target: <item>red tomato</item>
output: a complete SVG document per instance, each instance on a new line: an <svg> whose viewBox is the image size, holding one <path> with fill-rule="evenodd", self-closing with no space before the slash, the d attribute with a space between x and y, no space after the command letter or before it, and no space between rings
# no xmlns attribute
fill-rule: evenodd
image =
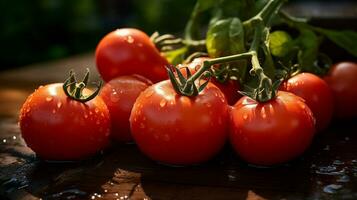
<svg viewBox="0 0 357 200"><path fill-rule="evenodd" d="M335 113L333 114L338 118L349 118L357 116L357 105L356 101L357 97L357 63L349 62L342 62L334 65L330 70L328 74L325 78L325 80L331 88L334 98Z"/></svg>
<svg viewBox="0 0 357 200"><path fill-rule="evenodd" d="M222 91L226 98L229 105L232 105L236 103L242 96L238 91L240 90L240 86L238 81L232 80L228 80L227 82L223 83L218 82L215 78L211 78L211 82L215 85ZM193 75L200 67L202 67L204 61L210 59L207 57L198 57L200 58L195 58L192 62L186 65L179 66L179 67L184 75L186 75L186 72L185 67L187 67Z"/></svg>
<svg viewBox="0 0 357 200"><path fill-rule="evenodd" d="M145 90L148 86L152 84L150 80L138 75L133 75L131 76L124 76L118 77L112 80L105 84L101 91L100 95L105 102L110 112L112 125L111 126L111 135L116 141L123 142L128 142L132 141L132 136L131 136L129 120L131 110L135 101L141 92Z"/></svg>
<svg viewBox="0 0 357 200"><path fill-rule="evenodd" d="M98 96L88 102L84 103L73 100L66 96L60 83L55 84L50 84L39 88L28 97L21 109L19 122L23 138L28 146L41 158L47 160L77 160L86 158L96 153L104 148L109 143L110 123L110 118L108 109L103 100ZM88 94L92 91L84 88L84 94Z"/></svg>
<svg viewBox="0 0 357 200"><path fill-rule="evenodd" d="M214 156L224 145L227 135L227 128L228 107L225 97L217 87L210 83L207 86L197 97L190 97L178 95L173 88L171 82L167 80L156 84L150 87L140 94L133 107L130 118L131 131L134 139L141 151L152 159L164 163L178 165L184 165L200 163L208 160Z"/></svg>
<svg viewBox="0 0 357 200"><path fill-rule="evenodd" d="M167 73L165 67L168 63L166 59L160 55L160 53L147 35L140 30L128 28L124 28L122 29L118 29L106 35L99 43L96 49L95 57L98 70L102 77L107 82L116 77L125 75L138 74L146 77L152 81L156 82L167 79Z"/></svg>
<svg viewBox="0 0 357 200"><path fill-rule="evenodd" d="M230 113L230 141L233 147L242 159L250 163L258 165L270 165L279 164L290 160L302 154L309 146L313 138L315 130L315 120L311 111L301 98L291 93L279 91L275 98L265 103L259 103L248 97L244 96L235 104Z"/></svg>
<svg viewBox="0 0 357 200"><path fill-rule="evenodd" d="M333 113L333 98L332 93L329 87L325 81L319 77L313 74L309 73L300 73L283 83L281 89L285 91L290 92L294 94L303 98L310 109L313 113L316 120L316 124L317 130L322 130L328 127L332 117Z"/></svg>

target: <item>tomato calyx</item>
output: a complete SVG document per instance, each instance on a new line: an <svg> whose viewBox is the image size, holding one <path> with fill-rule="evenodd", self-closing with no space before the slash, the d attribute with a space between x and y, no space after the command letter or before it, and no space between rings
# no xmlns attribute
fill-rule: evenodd
<svg viewBox="0 0 357 200"><path fill-rule="evenodd" d="M97 88L92 94L88 95L84 95L83 93L83 89L87 86L89 79L89 70L87 67L85 75L81 82L78 83L76 79L75 74L72 69L69 73L69 76L65 82L64 81L63 88L64 92L67 96L68 97L72 99L83 103L91 100L95 98L99 93L100 89L102 85L102 81L101 81L97 84Z"/></svg>

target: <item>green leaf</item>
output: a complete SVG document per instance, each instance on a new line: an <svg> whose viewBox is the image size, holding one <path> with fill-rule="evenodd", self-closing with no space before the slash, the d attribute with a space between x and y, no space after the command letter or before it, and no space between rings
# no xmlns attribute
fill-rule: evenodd
<svg viewBox="0 0 357 200"><path fill-rule="evenodd" d="M228 18L226 19L217 21L210 26L206 38L206 42L207 50L209 55L214 58L224 56L245 52L244 41L244 34L243 27L241 21L237 18Z"/></svg>
<svg viewBox="0 0 357 200"><path fill-rule="evenodd" d="M298 53L298 62L300 67L303 71L307 71L317 73L317 74L321 73L318 68L314 66L314 63L317 59L318 52L320 41L316 34L312 31L308 29L301 29L301 34L296 41L300 47L300 49Z"/></svg>
<svg viewBox="0 0 357 200"><path fill-rule="evenodd" d="M349 30L338 31L325 29L317 28L318 32L324 35L330 40L336 44L340 47L344 49L351 54L356 57L357 57L357 32Z"/></svg>
<svg viewBox="0 0 357 200"><path fill-rule="evenodd" d="M269 36L269 48L271 52L272 55L278 57L282 57L286 56L288 52L289 52L292 45L292 41L291 37L287 32L283 31L273 31Z"/></svg>
<svg viewBox="0 0 357 200"><path fill-rule="evenodd" d="M197 3L197 12L202 12L208 10L212 8L216 5L217 1L215 0L198 0Z"/></svg>
<svg viewBox="0 0 357 200"><path fill-rule="evenodd" d="M170 63L174 65L177 65L183 62L184 61L184 57L188 50L189 49L185 46L183 47L181 47L181 48L166 52L164 52L164 55L169 62Z"/></svg>

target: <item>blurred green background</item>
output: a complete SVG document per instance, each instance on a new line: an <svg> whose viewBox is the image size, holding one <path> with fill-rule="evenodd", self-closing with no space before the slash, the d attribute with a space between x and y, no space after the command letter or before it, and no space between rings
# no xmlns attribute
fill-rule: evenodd
<svg viewBox="0 0 357 200"><path fill-rule="evenodd" d="M0 51L0 70L8 69L33 63L61 58L81 53L94 51L95 48L100 39L107 33L119 27L135 27L141 29L151 35L156 29L163 33L181 33L196 1L197 0L73 0L11 0L13 1L0 0L0 7L1 14L0 27L0 42L1 46ZM319 0L322 2L328 2L325 0ZM302 2L309 2L306 0Z"/></svg>
<svg viewBox="0 0 357 200"><path fill-rule="evenodd" d="M1 12L0 31L0 57L1 59L0 70L21 66L36 62L50 60L64 57L84 52L94 51L95 48L100 39L107 33L119 27L136 27L141 29L150 34L157 30L164 33L170 32L171 33L181 32L186 22L195 3L195 0L123 0L36 0L32 1L26 0L13 0L11 1L1 0L0 7Z"/></svg>

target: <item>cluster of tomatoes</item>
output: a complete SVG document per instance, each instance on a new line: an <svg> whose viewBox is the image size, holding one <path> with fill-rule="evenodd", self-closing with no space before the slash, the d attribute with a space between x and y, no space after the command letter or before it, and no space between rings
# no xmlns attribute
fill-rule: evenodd
<svg viewBox="0 0 357 200"><path fill-rule="evenodd" d="M311 73L301 73L287 80L281 85L276 97L264 103L258 102L246 96L242 96L237 92L240 88L236 80L221 84L213 78L197 96L191 97L178 94L169 79L165 68L169 63L159 52L146 34L136 29L118 29L105 36L100 42L96 50L96 62L99 73L106 83L97 97L91 94L91 90L85 88L87 77L80 83L75 82L73 74L65 84L51 84L41 87L28 97L21 110L20 117L20 125L23 137L30 148L41 158L47 160L80 160L95 154L106 147L111 139L122 143L134 141L143 153L155 161L176 165L185 165L201 163L210 159L219 152L228 139L240 158L250 163L258 165L273 165L291 160L302 154L309 146L315 134L327 128L333 116L340 118L348 118L357 116L357 105L354 101L357 97L357 63L340 63L332 67L329 74L323 79ZM193 74L199 69L203 62L210 58L198 58L184 66Z"/></svg>

